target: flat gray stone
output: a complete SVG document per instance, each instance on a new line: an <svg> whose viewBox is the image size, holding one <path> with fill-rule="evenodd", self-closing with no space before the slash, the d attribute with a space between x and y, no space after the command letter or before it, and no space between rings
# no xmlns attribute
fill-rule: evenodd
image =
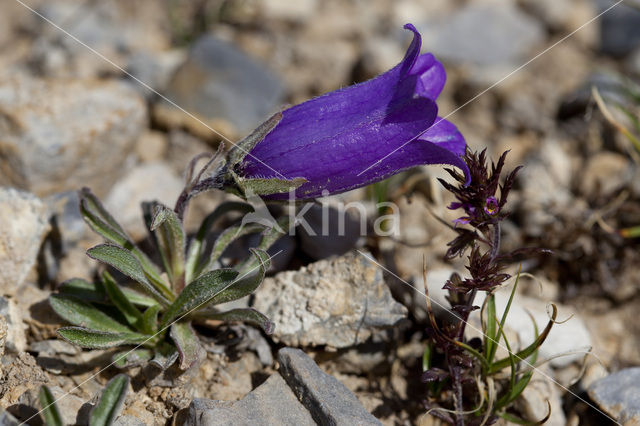
<svg viewBox="0 0 640 426"><path fill-rule="evenodd" d="M470 63L481 66L512 65L522 60L531 53L533 48L544 40L544 30L539 22L522 12L511 1L496 2L469 2L466 6L455 12L449 18L427 23L419 26L423 32L424 46L434 53L438 58L459 63Z"/></svg>
<svg viewBox="0 0 640 426"><path fill-rule="evenodd" d="M6 411L2 410L0 410L0 426L18 426L21 424L20 423L13 415Z"/></svg>
<svg viewBox="0 0 640 426"><path fill-rule="evenodd" d="M12 188L0 188L0 239L0 294L7 295L13 295L20 286L35 263L42 240L50 228L48 221L48 212L44 203L32 194ZM4 157L0 154L0 176L4 175L2 163Z"/></svg>
<svg viewBox="0 0 640 426"><path fill-rule="evenodd" d="M603 410L624 425L640 425L640 367L621 370L597 381L591 385L588 391L590 398Z"/></svg>
<svg viewBox="0 0 640 426"><path fill-rule="evenodd" d="M599 18L600 32L600 47L603 53L615 56L623 56L628 54L640 46L640 11L633 7L623 3L613 8ZM599 11L603 11L611 6L613 2L606 0L596 0Z"/></svg>
<svg viewBox="0 0 640 426"><path fill-rule="evenodd" d="M310 414L302 405L280 375L274 374L261 385L239 401L220 401L195 398L189 407L185 424L191 426L241 426L270 425L311 426L315 424Z"/></svg>
<svg viewBox="0 0 640 426"><path fill-rule="evenodd" d="M363 407L355 395L350 391L338 380L322 371L315 362L300 349L284 348L278 352L278 359L280 363L280 372L303 405L308 409L316 422L322 425L381 425L381 423Z"/></svg>
<svg viewBox="0 0 640 426"><path fill-rule="evenodd" d="M28 190L39 196L43 196L87 186L99 195L103 195L122 172L123 161L134 148L135 142L147 124L145 103L139 95L125 84L112 81L50 80L31 78L21 75L10 75L0 79L0 150L0 183Z"/></svg>
<svg viewBox="0 0 640 426"><path fill-rule="evenodd" d="M383 278L382 270L357 252L351 252L343 256L314 263L302 268L298 271L285 271L265 280L255 293L253 307L268 316L276 325L272 339L293 346L328 345L337 348L349 347L365 341L376 331L393 326L407 316L407 308L394 300L388 287Z"/></svg>
<svg viewBox="0 0 640 426"><path fill-rule="evenodd" d="M279 108L284 96L284 86L278 77L262 64L248 56L233 45L206 34L195 42L186 62L177 69L168 86L167 97L182 107L205 120L224 120L230 123L241 133L249 132ZM163 108L169 105L165 102L161 102Z"/></svg>
<svg viewBox="0 0 640 426"><path fill-rule="evenodd" d="M115 183L108 194L103 200L105 207L135 241L145 238L148 234L142 214L141 202L155 200L172 207L180 194L184 186L183 180L175 174L167 164L157 162L138 165L132 168Z"/></svg>

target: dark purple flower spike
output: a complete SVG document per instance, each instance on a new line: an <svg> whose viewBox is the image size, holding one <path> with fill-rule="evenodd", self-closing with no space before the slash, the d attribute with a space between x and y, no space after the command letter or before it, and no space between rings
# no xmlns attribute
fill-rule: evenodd
<svg viewBox="0 0 640 426"><path fill-rule="evenodd" d="M413 25L407 24L405 28L413 31L414 37L402 62L387 72L371 80L341 89L310 100L283 111L281 120L262 138L244 146L249 154L230 164L234 178L241 190L244 181L264 182L276 178L281 183L297 179L294 186L296 199L309 199L323 195L340 193L376 182L415 166L429 164L447 164L460 168L468 177L468 169L462 158L466 146L464 138L452 123L437 117L436 99L444 87L446 76L443 66L429 53L420 55L421 37ZM259 190L259 194L271 199L286 199L289 194L279 191Z"/></svg>

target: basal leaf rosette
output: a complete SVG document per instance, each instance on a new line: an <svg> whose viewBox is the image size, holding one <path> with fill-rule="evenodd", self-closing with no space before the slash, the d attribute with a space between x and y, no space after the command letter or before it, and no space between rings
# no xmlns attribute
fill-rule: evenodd
<svg viewBox="0 0 640 426"><path fill-rule="evenodd" d="M239 299L250 294L260 285L270 264L270 258L266 251L288 227L282 219L277 228L256 224L231 226L215 239L208 238L216 221L231 212L247 213L254 210L247 203L233 202L224 203L205 218L197 233L189 239L185 233L182 221L175 211L157 202L143 204L143 208L151 238L155 243L163 266L156 265L147 254L138 247L96 197L86 188L80 191L80 209L87 224L105 239L106 243L90 248L87 254L125 277L122 283L116 281L109 270L104 270L99 280L92 282L76 278L62 283L58 293L50 296L50 303L55 312L72 325L58 329L59 337L85 348L107 349L119 346L131 346L135 348L114 355L114 364L121 368L151 363L164 370L179 360L179 367L184 370L196 364L204 352L192 324L213 319L219 321L241 321L259 326L267 333L272 333L274 326L264 315L252 309L219 310L217 305ZM250 250L250 257L234 266L223 267L221 257L227 247L241 236L257 232L261 234L258 246Z"/></svg>

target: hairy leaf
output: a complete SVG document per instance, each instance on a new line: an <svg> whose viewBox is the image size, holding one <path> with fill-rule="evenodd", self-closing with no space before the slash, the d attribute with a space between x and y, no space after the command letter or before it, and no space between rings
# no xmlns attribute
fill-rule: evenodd
<svg viewBox="0 0 640 426"><path fill-rule="evenodd" d="M144 312L142 322L142 329L145 333L150 334L155 334L158 330L158 315L161 309L161 306L156 304L150 307Z"/></svg>
<svg viewBox="0 0 640 426"><path fill-rule="evenodd" d="M165 370L175 363L179 356L179 352L175 346L166 342L162 342L155 350L154 358L149 362L155 365L162 370Z"/></svg>
<svg viewBox="0 0 640 426"><path fill-rule="evenodd" d="M238 273L235 271L227 269L220 269L206 273L188 285L181 293L178 297L167 309L162 318L161 329L165 328L170 322L206 304L232 284L233 280L237 277Z"/></svg>
<svg viewBox="0 0 640 426"><path fill-rule="evenodd" d="M250 249L252 255L255 257L257 265L253 270L248 271L236 278L234 283L211 299L208 303L210 305L215 305L239 299L253 293L259 286L262 282L267 271L270 265L270 260L269 256L265 251L254 249Z"/></svg>
<svg viewBox="0 0 640 426"><path fill-rule="evenodd" d="M271 335L275 328L275 324L268 319L265 315L252 308L239 308L224 312L207 314L207 318L228 322L238 321L256 325L262 328L266 334Z"/></svg>
<svg viewBox="0 0 640 426"><path fill-rule="evenodd" d="M65 340L69 342L85 348L100 349L105 349L124 344L137 344L146 342L150 337L138 333L130 332L121 332L117 333L92 330L81 327L64 327L57 330L57 333Z"/></svg>
<svg viewBox="0 0 640 426"><path fill-rule="evenodd" d="M130 244L130 239L124 230L103 206L99 199L86 187L79 191L80 205L80 209L85 222L97 233L109 241L122 246L126 246Z"/></svg>
<svg viewBox="0 0 640 426"><path fill-rule="evenodd" d="M214 243L208 263L204 267L203 271L208 271L220 257L228 246L234 241L242 236L262 231L265 229L264 225L253 223L241 224L230 227L221 233Z"/></svg>
<svg viewBox="0 0 640 426"><path fill-rule="evenodd" d="M147 279L147 276L137 259L127 250L115 245L106 244L102 244L89 249L86 253L92 258L110 265L138 283L160 303L166 306L170 303L166 296L171 294L169 290L163 286L158 288Z"/></svg>
<svg viewBox="0 0 640 426"><path fill-rule="evenodd" d="M202 270L202 264L207 263L203 258L203 246L207 235L216 221L225 214L232 211L238 211L243 213L247 213L253 211L253 207L247 203L239 202L225 202L220 205L204 219L196 235L190 243L189 250L186 262L186 271L185 282L188 283L198 276L194 275L198 270Z"/></svg>
<svg viewBox="0 0 640 426"><path fill-rule="evenodd" d="M112 424L120 413L122 409L126 395L128 391L130 380L128 376L123 374L117 375L108 382L96 406L91 410L89 424L92 426L108 426Z"/></svg>
<svg viewBox="0 0 640 426"><path fill-rule="evenodd" d="M54 294L49 297L49 302L54 311L61 317L72 324L100 331L121 333L133 332L130 328L107 315L107 314L91 305L73 297L60 294Z"/></svg>
<svg viewBox="0 0 640 426"><path fill-rule="evenodd" d="M185 248L185 236L182 224L174 211L163 205L157 202L153 204L153 210L154 214L150 229L154 231L160 252L175 293L179 293L184 286Z"/></svg>
<svg viewBox="0 0 640 426"><path fill-rule="evenodd" d="M62 294L73 296L86 302L94 302L103 303L107 301L107 295L102 282L91 282L78 278L73 278L62 283L59 288L59 292ZM158 303L155 299L130 288L124 287L119 288L125 295L128 300L135 305L139 306L148 307Z"/></svg>
<svg viewBox="0 0 640 426"><path fill-rule="evenodd" d="M171 326L170 336L175 343L179 353L180 359L180 368L184 370L188 369L198 361L201 355L202 349L198 338L188 322L175 322Z"/></svg>
<svg viewBox="0 0 640 426"><path fill-rule="evenodd" d="M278 226L264 231L260 241L256 249L262 250L266 252L274 243L286 233L289 228L290 224L289 218L285 216L277 221ZM247 259L239 265L234 268L241 273L254 270L259 264L261 262L259 258L254 256Z"/></svg>
<svg viewBox="0 0 640 426"><path fill-rule="evenodd" d="M282 113L278 112L261 124L246 137L237 143L229 152L227 157L229 166L232 167L239 163L255 146L260 141L282 120Z"/></svg>
<svg viewBox="0 0 640 426"><path fill-rule="evenodd" d="M131 303L125 294L113 279L109 273L105 271L103 274L103 281L104 287L111 301L119 310L123 314L129 325L139 330L141 329L142 315L138 309Z"/></svg>
<svg viewBox="0 0 640 426"><path fill-rule="evenodd" d="M87 302L104 302L106 299L106 291L100 282L96 283L87 281L79 278L72 278L59 285L59 292L63 294L73 296Z"/></svg>

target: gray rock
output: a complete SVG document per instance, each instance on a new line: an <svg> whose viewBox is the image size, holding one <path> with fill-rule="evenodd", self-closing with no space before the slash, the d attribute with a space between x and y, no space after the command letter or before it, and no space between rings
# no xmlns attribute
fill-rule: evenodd
<svg viewBox="0 0 640 426"><path fill-rule="evenodd" d="M135 141L146 125L146 108L142 98L124 84L112 82L73 80L45 80L13 75L0 81L0 132L3 136L0 142L0 171L0 183L29 190L39 196L90 186L99 195L104 193L122 172L123 159L133 150Z"/></svg>
<svg viewBox="0 0 640 426"><path fill-rule="evenodd" d="M422 26L425 47L436 54L439 58L459 63L469 63L486 67L509 65L516 65L531 53L532 49L544 40L544 32L539 22L520 11L512 2L505 1L499 2L470 2L447 19L443 19L433 22L429 22Z"/></svg>
<svg viewBox="0 0 640 426"><path fill-rule="evenodd" d="M4 343L4 346L7 351L13 353L19 353L25 351L27 346L26 335L26 330L27 326L24 324L21 310L18 307L13 300L0 296L0 316L4 317L7 326L6 333L6 339Z"/></svg>
<svg viewBox="0 0 640 426"><path fill-rule="evenodd" d="M20 422L11 414L7 411L1 410L0 413L0 426L19 426Z"/></svg>
<svg viewBox="0 0 640 426"><path fill-rule="evenodd" d="M54 386L47 384L55 401L62 418L64 424L68 425L75 424L86 424L88 419L86 418L87 411L82 409L85 404L84 400L75 395L68 393L58 386ZM34 413L30 410L35 408L39 410L41 406L39 396L40 387L35 387L28 390L21 395L18 401L20 412L15 414L23 419L30 418Z"/></svg>
<svg viewBox="0 0 640 426"><path fill-rule="evenodd" d="M550 416L544 424L547 426L564 426L568 423L561 405L563 405L561 388L550 380L549 377L553 377L553 373L549 367L541 366L538 371L544 371L545 377L536 371L533 375L531 380L521 395L516 401L517 410L523 415L525 419L535 423L544 418L549 411L549 403L550 405Z"/></svg>
<svg viewBox="0 0 640 426"><path fill-rule="evenodd" d="M148 163L134 167L115 184L104 201L105 207L124 228L135 241L146 237L147 231L142 215L141 202L146 201L156 200L172 208L184 186L183 182L168 165L161 163Z"/></svg>
<svg viewBox="0 0 640 426"><path fill-rule="evenodd" d="M35 352L39 354L56 355L56 354L75 355L80 352L80 348L69 343L65 341L56 339L50 340L43 340L30 343L30 351Z"/></svg>
<svg viewBox="0 0 640 426"><path fill-rule="evenodd" d="M0 188L0 246L0 290L2 295L13 295L20 286L35 263L42 240L49 229L47 208L39 199L31 194L11 188ZM4 157L0 154L0 170L2 170L2 162Z"/></svg>
<svg viewBox="0 0 640 426"><path fill-rule="evenodd" d="M282 82L262 64L257 62L233 46L210 35L206 35L195 42L188 59L174 74L168 88L167 97L182 107L207 121L222 120L232 124L239 133L249 132L279 107L284 95L284 88Z"/></svg>
<svg viewBox="0 0 640 426"><path fill-rule="evenodd" d="M68 191L61 193L55 194L47 198L45 201L49 207L52 217L52 222L58 241L55 243L59 244L63 254L67 252L68 248L73 245L84 239L89 231L88 227L84 221L80 209L78 191Z"/></svg>
<svg viewBox="0 0 640 426"><path fill-rule="evenodd" d="M77 3L73 1L62 0L54 2L47 2L38 6L38 12L50 20L59 24L80 40L118 64L126 64L129 56L140 51L160 52L170 46L169 33L165 27L165 22L162 18L162 6L154 3L143 4L114 2L99 2ZM59 31L52 31L49 23L34 15L27 29L37 36L29 49L28 62L32 71L44 76L87 78L118 74L119 70L86 47Z"/></svg>
<svg viewBox="0 0 640 426"><path fill-rule="evenodd" d="M599 20L600 24L600 48L604 53L616 56L623 56L629 54L636 48L640 46L640 11L633 7L624 4L620 4L601 16ZM603 11L611 6L613 2L606 0L597 0L600 11Z"/></svg>
<svg viewBox="0 0 640 426"><path fill-rule="evenodd" d="M348 390L343 384L333 377L323 372L312 359L301 350L292 348L283 348L278 353L278 359L280 363L280 372L299 399L311 413L316 423L324 425L381 425L379 421L364 409L355 395Z"/></svg>
<svg viewBox="0 0 640 426"><path fill-rule="evenodd" d="M629 425L636 425L640 424L640 367L621 370L597 381L589 388L588 393L591 399L596 402L598 406L622 424Z"/></svg>
<svg viewBox="0 0 640 426"><path fill-rule="evenodd" d="M362 218L363 224L362 228L359 220L348 211L341 211L332 206L313 204L300 219L297 230L300 240L300 248L307 254L316 260L324 259L332 256L341 255L355 248L359 238L366 235L366 216Z"/></svg>
<svg viewBox="0 0 640 426"><path fill-rule="evenodd" d="M47 203L51 216L50 222L52 229L41 247L38 267L39 279L49 282L55 282L61 268L62 259L70 254L73 259L79 253L70 253L72 248L84 238L90 234L91 230L85 223L80 212L78 193L74 190L52 195L43 201Z"/></svg>
<svg viewBox="0 0 640 426"><path fill-rule="evenodd" d="M146 50L142 50L132 54L128 61L126 69L129 74L134 77L131 80L132 87L148 100L157 97L156 93L150 90L138 82L134 78L141 81L158 92L164 93L173 73L176 71L177 67L185 61L186 53L182 50L173 50L165 52L151 52Z"/></svg>
<svg viewBox="0 0 640 426"><path fill-rule="evenodd" d="M382 270L358 253L350 253L344 256L329 260L319 261L297 271L285 271L265 280L255 293L253 307L267 315L277 325L271 338L291 346L328 345L337 348L349 347L367 340L376 330L391 327L407 315L406 308L394 300L382 276Z"/></svg>
<svg viewBox="0 0 640 426"><path fill-rule="evenodd" d="M279 374L274 374L261 385L251 392L241 400L236 402L210 400L198 398L194 399L189 407L185 424L190 426L255 425L289 425L294 426L315 425L311 415L298 400L283 378Z"/></svg>

